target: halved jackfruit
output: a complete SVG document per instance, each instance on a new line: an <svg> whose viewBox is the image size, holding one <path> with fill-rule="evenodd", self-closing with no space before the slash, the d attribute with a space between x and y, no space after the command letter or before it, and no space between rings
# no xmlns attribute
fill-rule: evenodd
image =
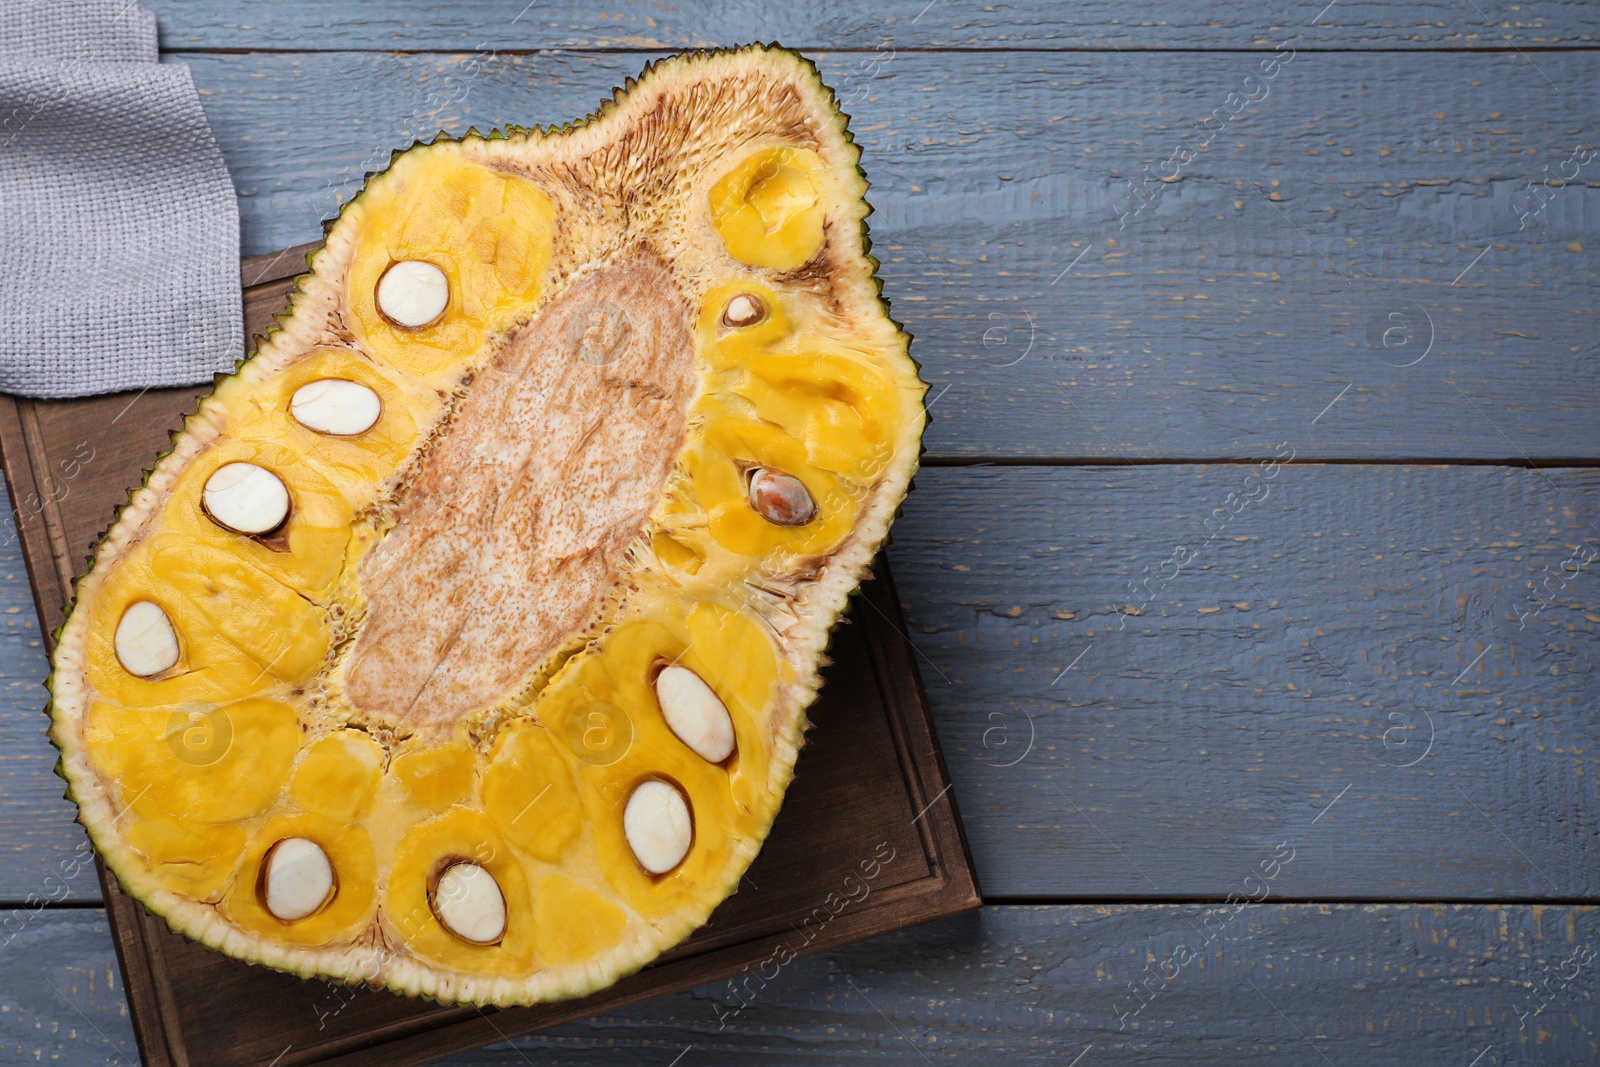
<svg viewBox="0 0 1600 1067"><path fill-rule="evenodd" d="M844 119L809 64L784 50L753 48L661 62L582 126L422 144L398 156L333 223L280 328L203 403L103 541L54 653L52 733L83 822L125 889L182 933L256 963L462 1002L526 1003L588 993L643 965L703 923L754 858L788 786L828 631L885 535L917 461L925 390L878 293L864 237L865 187Z"/></svg>

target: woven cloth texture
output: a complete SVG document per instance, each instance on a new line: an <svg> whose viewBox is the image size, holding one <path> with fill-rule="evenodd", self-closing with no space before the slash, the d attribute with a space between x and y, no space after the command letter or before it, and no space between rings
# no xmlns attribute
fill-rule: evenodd
<svg viewBox="0 0 1600 1067"><path fill-rule="evenodd" d="M0 0L0 239L12 267L0 282L0 392L55 398L203 382L243 357L237 200L223 159L186 66L158 62L154 15L131 0Z"/></svg>

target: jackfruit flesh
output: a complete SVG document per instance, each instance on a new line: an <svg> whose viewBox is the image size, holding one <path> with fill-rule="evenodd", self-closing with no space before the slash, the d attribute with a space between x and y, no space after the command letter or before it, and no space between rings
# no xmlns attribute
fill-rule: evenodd
<svg viewBox="0 0 1600 1067"><path fill-rule="evenodd" d="M370 181L331 227L278 330L204 401L99 546L54 654L51 731L82 820L120 885L179 932L251 962L452 1001L516 1005L588 993L640 967L694 930L737 885L768 831L790 778L829 631L885 535L917 462L925 390L879 295L864 237L865 187L843 117L809 64L782 49L756 48L663 61L580 126L416 145Z"/></svg>

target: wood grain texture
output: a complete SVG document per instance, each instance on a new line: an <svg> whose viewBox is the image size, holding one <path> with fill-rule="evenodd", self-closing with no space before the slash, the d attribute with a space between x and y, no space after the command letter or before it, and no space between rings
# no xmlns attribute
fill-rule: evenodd
<svg viewBox="0 0 1600 1067"><path fill-rule="evenodd" d="M63 797L65 783L53 773L57 754L47 738L48 719L44 712L48 695L43 685L50 671L9 496L0 486L0 610L5 623L0 629L0 788L0 920L0 953L4 952L19 919L51 904L67 901L96 901L101 898L87 837L75 821L77 808ZM38 509L39 500L17 502L17 507Z"/></svg>
<svg viewBox="0 0 1600 1067"><path fill-rule="evenodd" d="M1176 906L997 907L797 961L748 989L720 983L441 1061L447 1067L507 1067L609 1064L626 1067L704 1064L1002 1063L1024 1065L1121 1064L1163 1067L1203 1063L1393 1067L1439 1064L1464 1067L1486 1049L1481 1065L1575 1065L1600 1059L1599 921L1591 908L1458 905L1357 906L1280 904L1269 900L1235 909ZM131 1030L122 1012L106 925L97 911L48 914L29 931L28 947L45 964L8 970L6 1011L0 1013L0 1055L8 1062L114 1063L135 1058Z"/></svg>
<svg viewBox="0 0 1600 1067"><path fill-rule="evenodd" d="M1219 897L1234 892L1273 846L1286 838L1305 846L1279 892L1298 899L1595 898L1600 891L1595 705L1600 699L1600 562L1600 502L1600 471L1292 465L1272 467L971 468L920 472L890 552L985 892L993 897Z"/></svg>
<svg viewBox="0 0 1600 1067"><path fill-rule="evenodd" d="M1585 118L1600 111L1600 54L1563 52L1527 60L1515 54L1300 54L1262 81L1263 54L991 54L902 53L884 62L858 54L819 55L823 76L844 94L872 185L874 249L894 312L916 337L913 351L931 385L930 463L971 460L1250 459L1292 437L1304 458L1591 462L1600 457L1594 287L1600 267L1600 159L1590 160L1564 188L1530 193L1528 180L1558 174L1575 149L1600 140ZM398 146L445 129L566 121L586 113L646 60L635 54L387 55L349 53L186 55L241 195L244 245L252 253L318 237L320 221ZM1238 91L1267 94L1225 125L1211 116Z"/></svg>
<svg viewBox="0 0 1600 1067"><path fill-rule="evenodd" d="M1595 137L1598 79L1588 47L1600 33L1600 8L1583 0L1193 5L884 3L852 6L663 0L591 7L405 0L358 10L305 0L154 0L169 59L190 63L240 191L247 252L306 241L392 147L446 129L575 118L660 50L763 38L814 51L863 142L885 287L933 383L932 463L1267 459L1285 441L1301 458L1209 541L1204 522L1249 473L1241 466L923 471L890 551L985 889L1012 896L1267 895L1125 1023L1140 983L1228 914L1195 905L1007 907L797 962L720 1032L716 1018L740 1003L726 987L699 990L448 1061L452 1065L844 1063L1491 1065L1600 1063L1594 963L1565 978L1594 933L1594 913L1565 906L1282 904L1320 896L1595 896L1595 565L1531 600L1578 544L1600 544L1592 472L1309 466L1308 459L1582 462L1596 459L1596 163L1548 198L1533 186ZM105 931L95 911L49 912L31 920L27 955L0 937L0 1062L112 1063L133 1049ZM0 766L0 898L16 901L71 856L76 830L48 767L36 689L43 660L8 631L0 647L0 725L10 758ZM1221 135L1195 131L1283 41L1298 55ZM16 550L0 547L1 596L29 611ZM1150 567L1149 603L1124 621L1115 607ZM1143 182L1185 146L1197 155L1170 183ZM1159 578L1178 544L1205 550L1170 582ZM1282 843L1296 850L1275 879L1265 875ZM542 47L631 53L512 55Z"/></svg>
<svg viewBox="0 0 1600 1067"><path fill-rule="evenodd" d="M706 47L775 39L795 48L877 48L887 41L901 48L984 49L1228 49L1271 45L1291 34L1307 48L1566 48L1600 40L1600 12L1580 0L1462 4L1438 0L1345 0L1325 8L1322 2L1267 7L1244 0L1212 0L1203 4L1139 5L1093 0L1064 4L1042 0L971 6L946 0L900 0L869 4L714 2L707 0L651 0L623 5L560 5L511 0L459 5L438 0L401 0L362 10L357 20L341 7L309 0L275 0L268 4L236 0L154 0L164 49L307 49L309 41L324 49L432 50L476 47L484 41L502 49L576 48L615 49Z"/></svg>
<svg viewBox="0 0 1600 1067"><path fill-rule="evenodd" d="M981 880L990 897L1220 899L1235 892L1272 845L1318 821L1303 857L1279 891L1293 899L1594 899L1600 891L1600 814L1595 791L1600 562L1563 566L1584 543L1600 554L1600 472L1292 464L1263 473L1261 466L933 469L920 472L889 550ZM0 826L0 850L20 856L0 873L2 899L18 901L72 854L79 838L48 762L38 693L7 705L5 719L32 736L5 789L13 817ZM1169 561L1180 544L1194 553L1175 578Z"/></svg>

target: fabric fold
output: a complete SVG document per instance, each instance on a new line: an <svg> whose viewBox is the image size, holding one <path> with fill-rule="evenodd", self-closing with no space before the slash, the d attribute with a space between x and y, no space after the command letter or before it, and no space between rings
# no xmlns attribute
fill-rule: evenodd
<svg viewBox="0 0 1600 1067"><path fill-rule="evenodd" d="M155 22L148 10L126 0L67 0L47 5L29 2L6 7L0 21L0 242L14 268L0 284L6 329L0 332L0 391L54 398L202 382L243 357L237 200L222 156L186 66L157 63Z"/></svg>

